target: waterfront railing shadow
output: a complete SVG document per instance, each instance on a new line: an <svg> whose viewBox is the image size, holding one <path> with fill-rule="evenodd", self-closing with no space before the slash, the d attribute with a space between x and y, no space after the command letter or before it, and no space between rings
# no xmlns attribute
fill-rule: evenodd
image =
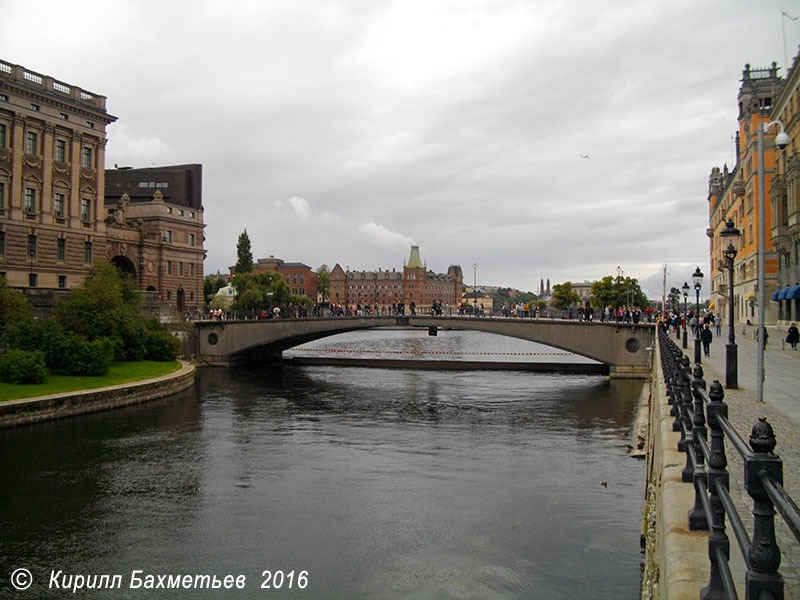
<svg viewBox="0 0 800 600"><path fill-rule="evenodd" d="M726 516L740 549L746 568L744 587L746 600L779 599L784 599L783 579L780 573L781 551L776 541L774 516L777 510L796 539L800 542L800 510L783 487L783 466L781 458L773 452L777 442L771 425L763 417L753 426L748 443L728 421L728 407L724 401L724 391L719 381L714 381L707 391L702 368L698 363L692 371L689 359L671 338L659 329L662 368L674 420L672 430L681 433L678 450L686 453L686 465L682 472L682 481L693 483L695 492L694 506L688 512L689 530L709 530L708 549L710 564L710 583L700 591L700 599L738 598L729 564L730 543L726 530ZM726 439L742 458L744 465L744 488L753 501L753 521L752 540L731 498L725 444Z"/></svg>

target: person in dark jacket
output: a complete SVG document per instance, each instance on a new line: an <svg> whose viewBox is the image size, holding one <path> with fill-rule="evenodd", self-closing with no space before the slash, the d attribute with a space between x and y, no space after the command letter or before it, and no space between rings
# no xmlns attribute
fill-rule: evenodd
<svg viewBox="0 0 800 600"><path fill-rule="evenodd" d="M793 350L797 350L797 345L800 340L800 333L795 323L791 323L787 333L786 341L790 344Z"/></svg>
<svg viewBox="0 0 800 600"><path fill-rule="evenodd" d="M710 346L713 336L708 323L706 323L700 333L700 338L702 343L705 356L710 356Z"/></svg>

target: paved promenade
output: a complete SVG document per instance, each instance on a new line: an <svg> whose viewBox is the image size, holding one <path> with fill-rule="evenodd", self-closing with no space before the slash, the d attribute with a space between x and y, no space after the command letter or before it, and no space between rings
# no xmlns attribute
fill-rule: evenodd
<svg viewBox="0 0 800 600"><path fill-rule="evenodd" d="M777 445L775 451L783 460L784 486L796 503L800 504L800 350L794 351L786 344L782 344L788 327L768 327L769 336L764 359L765 371L764 404L755 401L757 350L753 326L744 330L740 325L735 331L738 354L738 390L725 390L725 400L729 407L729 420L744 438L748 438L752 427L761 416L766 417L776 433ZM776 532L782 555L780 571L785 581L785 598L800 599L800 545L786 526L780 516L776 514ZM752 501L742 487L743 468L740 456L726 443L726 450L731 476L730 488L732 497L742 518L752 536ZM711 346L711 357L702 356L702 364L707 382L717 379L725 385L725 348L729 332L724 326L720 337L714 336ZM731 564L737 581L744 582L745 567L733 533L728 526L727 531L731 541ZM683 351L694 361L694 342L689 331L689 347ZM739 597L744 599L744 590L738 587Z"/></svg>

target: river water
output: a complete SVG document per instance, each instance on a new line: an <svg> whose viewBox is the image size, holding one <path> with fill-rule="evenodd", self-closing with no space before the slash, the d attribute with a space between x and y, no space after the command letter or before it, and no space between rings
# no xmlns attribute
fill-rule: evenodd
<svg viewBox="0 0 800 600"><path fill-rule="evenodd" d="M446 371L287 366L266 368L200 370L192 392L137 407L0 431L0 551L0 598L229 598L397 599L638 598L643 464L626 454L641 384L598 376L499 371ZM246 588L226 590L128 589L133 569L144 574L245 575ZM52 570L68 574L121 574L123 590L47 590ZM12 589L7 577L21 566L30 570L34 583L26 592ZM486 352L506 348L506 339L476 338ZM341 348L361 346L364 339L333 341ZM395 338L380 346L404 348ZM271 587L262 589L269 569Z"/></svg>

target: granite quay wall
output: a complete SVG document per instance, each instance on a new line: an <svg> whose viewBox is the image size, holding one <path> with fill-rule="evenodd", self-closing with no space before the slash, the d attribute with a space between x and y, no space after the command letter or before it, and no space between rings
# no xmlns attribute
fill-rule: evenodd
<svg viewBox="0 0 800 600"><path fill-rule="evenodd" d="M708 531L689 531L688 513L694 505L694 485L682 481L681 472L686 463L686 453L676 451L680 433L672 430L673 417L670 412L661 365L660 343L654 345L654 368L650 385L650 408L646 450L645 501L643 519L643 537L645 552L642 592L642 599L696 600L709 581ZM744 344L740 351L740 389L724 391L724 401L728 406L728 421L746 439L759 417L765 417L772 426L778 443L775 451L783 461L783 486L796 502L800 495L800 424L786 413L786 407L774 405L775 396L760 403L756 401L749 375L751 365L749 359L751 348ZM784 598L800 600L800 547L784 520L776 515L775 522L776 539L781 551L780 573L784 582ZM730 476L729 493L748 533L753 534L753 500L745 490L743 460L726 440L726 454ZM745 598L744 586L746 567L729 521L726 517L726 531L730 541L730 566L739 598ZM724 358L724 345L716 351L719 355L703 358L704 377L709 386L713 380L724 381L724 373L720 368ZM776 350L767 353L767 379L769 389L785 382L777 366L781 358ZM786 361L799 358L788 351ZM693 349L689 348L683 352L693 359ZM792 371L792 381L796 381L796 371Z"/></svg>
<svg viewBox="0 0 800 600"><path fill-rule="evenodd" d="M141 403L167 397L188 389L194 385L196 371L194 366L181 360L182 366L178 371L164 376L147 380L83 391L58 394L33 398L7 401L0 404L0 428L29 424L41 421L69 417L86 413L117 408Z"/></svg>
<svg viewBox="0 0 800 600"><path fill-rule="evenodd" d="M676 450L681 435L671 429L674 417L670 415L666 386L662 373L660 348L657 342L654 346L655 358L650 387L650 412L648 423L643 536L645 555L641 599L675 600L699 598L700 589L708 583L709 573L708 544L708 531L689 531L688 512L694 505L694 492L692 484L683 482L681 472L686 462L685 454Z"/></svg>

